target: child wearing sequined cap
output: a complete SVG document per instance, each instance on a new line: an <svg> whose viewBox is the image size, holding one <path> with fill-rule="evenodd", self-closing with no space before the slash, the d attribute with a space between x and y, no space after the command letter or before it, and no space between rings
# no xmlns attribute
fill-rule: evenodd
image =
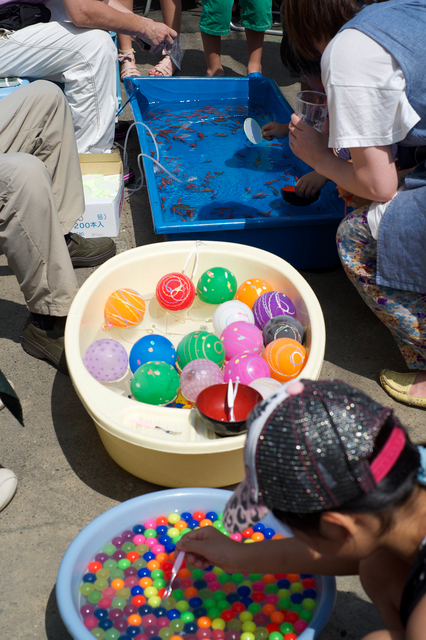
<svg viewBox="0 0 426 640"><path fill-rule="evenodd" d="M367 634L362 640L424 640L426 624L426 492L425 449L414 445L391 409L380 405L362 392L340 381L305 381L286 384L274 395L258 404L248 418L248 433L244 452L246 476L227 504L224 513L224 523L229 532L241 531L260 520L269 511L291 528L294 538L262 541L253 546L237 543L210 526L191 531L177 543L177 548L186 551L188 561L201 569L213 564L231 573L307 573L327 575L359 575L364 588L382 616L386 629Z"/></svg>

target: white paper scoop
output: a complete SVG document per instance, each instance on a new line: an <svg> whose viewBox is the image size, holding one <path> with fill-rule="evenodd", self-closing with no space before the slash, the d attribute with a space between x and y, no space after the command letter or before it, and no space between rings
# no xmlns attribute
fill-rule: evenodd
<svg viewBox="0 0 426 640"><path fill-rule="evenodd" d="M244 122L244 131L247 137L252 144L258 144L262 139L262 135L261 128L257 122L252 118L247 118Z"/></svg>

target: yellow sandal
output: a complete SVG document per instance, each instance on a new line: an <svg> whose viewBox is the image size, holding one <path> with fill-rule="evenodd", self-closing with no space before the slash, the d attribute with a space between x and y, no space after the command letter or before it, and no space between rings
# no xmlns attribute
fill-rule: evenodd
<svg viewBox="0 0 426 640"><path fill-rule="evenodd" d="M380 383L384 390L392 397L402 403L412 406L426 408L426 398L418 397L411 395L409 392L414 382L419 371L415 371L400 373L387 369L383 369L380 373Z"/></svg>

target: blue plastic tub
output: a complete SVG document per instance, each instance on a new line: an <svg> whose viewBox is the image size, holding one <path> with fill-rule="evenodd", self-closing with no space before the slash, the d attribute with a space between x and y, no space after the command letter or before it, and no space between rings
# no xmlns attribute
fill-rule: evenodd
<svg viewBox="0 0 426 640"><path fill-rule="evenodd" d="M217 240L241 243L265 249L283 258L297 268L333 267L338 261L335 239L336 229L343 216L344 204L338 196L335 184L330 182L322 189L318 202L302 207L287 204L281 197L281 187L292 184L311 169L291 152L287 138L283 140L262 141L257 145L251 144L244 134L243 124L246 117L253 117L261 126L269 121L288 122L293 111L273 80L261 77L229 78L129 78L124 81L131 104L137 127L142 152L148 156L143 158L155 232L164 235L167 240ZM171 173L172 178L149 159L157 154L154 143L144 124L149 127L157 139L160 163ZM173 181L175 175L182 183Z"/></svg>
<svg viewBox="0 0 426 640"><path fill-rule="evenodd" d="M183 488L150 493L124 502L103 513L86 526L75 538L64 555L59 569L56 586L56 596L61 617L68 631L75 640L93 640L93 634L85 628L79 613L82 602L79 587L88 563L99 551L102 546L123 531L146 519L175 512L202 510L222 511L232 492L224 490L207 488ZM328 576L315 576L318 594L318 606L309 626L298 636L298 640L313 640L317 639L327 623L334 606L336 591L335 578ZM270 514L263 521L266 526L271 526L278 532L288 535L289 531Z"/></svg>

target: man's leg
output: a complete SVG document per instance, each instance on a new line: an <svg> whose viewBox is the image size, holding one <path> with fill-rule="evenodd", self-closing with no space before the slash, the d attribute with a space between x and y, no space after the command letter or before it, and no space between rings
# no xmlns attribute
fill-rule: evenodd
<svg viewBox="0 0 426 640"><path fill-rule="evenodd" d="M0 38L0 77L15 76L41 78L64 83L64 91L71 109L78 149L80 153L93 152L102 152L111 148L113 143L117 105L116 94L116 74L117 52L111 38L107 32L101 30L77 28L70 22L51 22L36 24L17 31L7 38Z"/></svg>
<svg viewBox="0 0 426 640"><path fill-rule="evenodd" d="M94 266L104 262L115 254L115 243L108 238L85 239L76 234L68 234L84 211L84 200L79 161L72 121L68 105L60 89L49 81L37 81L15 91L1 100L0 125L0 153L20 152L34 155L45 164L51 179L51 187L63 233L69 245L69 253L74 266Z"/></svg>
<svg viewBox="0 0 426 640"><path fill-rule="evenodd" d="M24 330L23 343L25 350L36 357L48 359L62 371L66 372L63 337L65 322L64 318L77 291L77 282L64 238L51 188L50 176L44 164L33 156L23 153L10 153L0 155L0 245L7 258L9 265L14 272L32 315ZM49 324L38 327L33 322L34 318L49 320Z"/></svg>
<svg viewBox="0 0 426 640"><path fill-rule="evenodd" d="M61 91L55 84L47 81L38 81L20 88L1 100L0 131L0 153L23 153L33 155L44 163L51 179L51 188L55 201L62 229L63 235L67 234L84 211L84 199L79 160L70 111Z"/></svg>

